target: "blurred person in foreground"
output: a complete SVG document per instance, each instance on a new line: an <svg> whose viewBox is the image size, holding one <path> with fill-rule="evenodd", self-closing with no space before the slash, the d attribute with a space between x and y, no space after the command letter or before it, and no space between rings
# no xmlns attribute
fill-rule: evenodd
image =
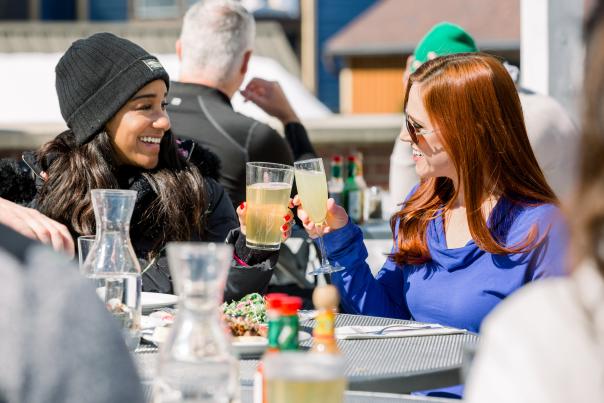
<svg viewBox="0 0 604 403"><path fill-rule="evenodd" d="M578 131L569 116L560 104L549 96L534 93L520 87L518 90L528 138L536 158L549 184L560 199L565 202L573 189L576 166L575 152L578 141ZM473 38L460 26L447 22L440 22L430 29L418 44L413 54L407 60L402 80L406 86L409 75L425 62L434 58L450 54L479 51ZM395 211L418 179L411 164L407 146L396 140L390 160L389 186L392 204L390 208Z"/></svg>
<svg viewBox="0 0 604 403"><path fill-rule="evenodd" d="M90 190L95 189L130 189L138 192L130 227L130 237L136 254L148 268L142 275L143 291L170 293L174 291L165 255L165 244L174 241L228 242L234 245L235 253L225 292L225 300L238 299L252 292L263 292L268 285L278 253L257 252L245 247L245 230L239 230L240 222L228 196L217 181L218 171L216 156L198 146L193 153L179 148L170 130L170 121L165 109L169 79L168 74L156 58L134 43L109 33L99 33L74 42L56 65L56 86L61 112L69 128L34 153L26 153L23 159L29 169L16 164L3 164L4 169L0 174L0 196L28 204L46 216L65 225L74 236L93 234L96 228ZM284 238L288 237L291 226L288 219L284 218ZM245 211L241 209L243 223ZM24 201L24 195L32 198Z"/></svg>
<svg viewBox="0 0 604 403"><path fill-rule="evenodd" d="M67 403L144 402L140 380L117 324L96 294L92 285L78 275L76 267L65 258L46 247L0 224L0 331L2 338L0 345L0 356L2 360L0 367L0 401L10 403L40 403L63 402Z"/></svg>
<svg viewBox="0 0 604 403"><path fill-rule="evenodd" d="M577 193L570 213L574 223L572 246L575 263L571 277L564 279L552 279L528 286L497 307L484 323L479 349L472 366L467 384L467 397L470 402L585 403L604 402L604 122L604 3L600 1L588 26L586 65L585 71L582 134L579 157L580 165Z"/></svg>
<svg viewBox="0 0 604 403"><path fill-rule="evenodd" d="M236 206L246 199L246 161L262 161L292 165L294 160L314 157L315 153L305 130L278 83L254 77L240 93L249 101L253 102L270 115L279 119L284 127L285 139L269 126L234 111L230 101L242 84L250 63L255 33L255 23L253 17L239 2L232 0L208 0L198 2L189 9L185 15L180 37L176 44L176 51L181 63L179 81L171 84L168 109L172 122L172 130L177 137L191 139L206 147L217 155L221 163L220 181Z"/></svg>
<svg viewBox="0 0 604 403"><path fill-rule="evenodd" d="M402 209L391 218L394 244L391 254L375 279L365 261L367 256L361 229L350 221L343 208L329 200L326 233L324 239L330 264L344 266L344 270L332 274L331 279L341 293L341 304L348 313L414 320L465 329L478 333L483 318L500 302L528 282L545 277L564 274L567 229L559 210L556 196L545 180L530 146L522 118L521 107L514 84L502 63L492 56L476 53L465 53L440 57L425 63L410 77L404 103L406 127L401 130L401 140L411 148L416 171L422 181L408 195ZM429 391L431 395L458 397L462 394L460 386L438 391ZM298 214L310 235L317 231L301 205ZM301 204L297 195L293 204Z"/></svg>

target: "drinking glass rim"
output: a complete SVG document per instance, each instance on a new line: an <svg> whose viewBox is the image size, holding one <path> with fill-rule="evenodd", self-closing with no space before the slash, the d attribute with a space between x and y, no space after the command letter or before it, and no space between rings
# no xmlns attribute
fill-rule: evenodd
<svg viewBox="0 0 604 403"><path fill-rule="evenodd" d="M299 161L295 161L294 164L294 168L295 170L304 171L310 171L310 169L304 169L303 166L308 165L310 165L318 161L322 162L321 163L321 167L323 167L323 158L318 157L320 158L310 158L306 160ZM318 172L324 172L322 171L315 171Z"/></svg>
<svg viewBox="0 0 604 403"><path fill-rule="evenodd" d="M93 189L91 190L91 194L103 194L113 196L123 196L136 197L138 191L126 189L103 189L99 188L97 189Z"/></svg>
<svg viewBox="0 0 604 403"><path fill-rule="evenodd" d="M255 161L251 162L247 162L246 165L251 167L258 168L269 168L277 170L288 171L293 171L294 167L290 165L276 163L268 162L260 162Z"/></svg>
<svg viewBox="0 0 604 403"><path fill-rule="evenodd" d="M323 158L317 157L318 158L313 158L304 160L296 161L294 163L294 167L296 167L298 165L306 164L315 162L316 161L323 160Z"/></svg>

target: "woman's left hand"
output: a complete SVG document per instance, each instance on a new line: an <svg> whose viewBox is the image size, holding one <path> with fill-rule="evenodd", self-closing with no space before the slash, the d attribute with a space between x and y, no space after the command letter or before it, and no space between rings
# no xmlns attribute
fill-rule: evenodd
<svg viewBox="0 0 604 403"><path fill-rule="evenodd" d="M290 199L288 205L288 209L286 209L286 213L283 218L283 223L281 227L282 235L282 242L285 242L291 235L292 230L294 223L294 215L290 208L294 207L292 198ZM243 201L239 206L236 211L239 219L241 233L246 236L246 221L247 203Z"/></svg>

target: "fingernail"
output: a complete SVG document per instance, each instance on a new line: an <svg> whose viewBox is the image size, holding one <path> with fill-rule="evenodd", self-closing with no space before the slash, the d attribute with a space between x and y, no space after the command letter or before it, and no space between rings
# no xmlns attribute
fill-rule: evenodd
<svg viewBox="0 0 604 403"><path fill-rule="evenodd" d="M285 224L280 228L284 231L288 230L287 229L287 224Z"/></svg>
<svg viewBox="0 0 604 403"><path fill-rule="evenodd" d="M242 202L239 207L240 209L244 209L245 207L245 202Z"/></svg>
<svg viewBox="0 0 604 403"><path fill-rule="evenodd" d="M284 218L287 222L290 218L290 215L288 214L284 216Z"/></svg>

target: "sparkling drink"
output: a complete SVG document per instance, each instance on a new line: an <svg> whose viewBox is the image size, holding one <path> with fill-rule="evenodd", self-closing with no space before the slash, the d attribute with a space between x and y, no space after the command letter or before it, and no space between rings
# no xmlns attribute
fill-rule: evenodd
<svg viewBox="0 0 604 403"><path fill-rule="evenodd" d="M141 320L141 305L140 296L141 278L140 274L128 273L104 273L89 276L95 286L97 294L105 304L110 313L118 320L125 340L127 345L130 350L134 350L138 344L140 338L141 328L140 324Z"/></svg>
<svg viewBox="0 0 604 403"><path fill-rule="evenodd" d="M341 379L325 380L303 380L271 379L267 381L267 399L269 403L305 403L310 402L333 403L342 403L347 381L342 377Z"/></svg>
<svg viewBox="0 0 604 403"><path fill-rule="evenodd" d="M246 194L247 204L246 229L247 246L253 248L258 248L272 250L279 250L282 233L281 227L284 222L283 218L287 211L286 207L288 203L291 189L291 184L278 182L271 182L267 183L258 183L247 186Z"/></svg>
<svg viewBox="0 0 604 403"><path fill-rule="evenodd" d="M297 189L302 200L304 209L314 223L320 224L325 221L327 209L327 185L325 173L323 171L301 170L296 170L295 174Z"/></svg>
<svg viewBox="0 0 604 403"><path fill-rule="evenodd" d="M345 360L339 355L298 352L281 352L281 353L269 355L264 362L268 403L303 403L310 402L333 403L343 403L346 386L345 367Z"/></svg>
<svg viewBox="0 0 604 403"><path fill-rule="evenodd" d="M295 162L295 175L301 179L297 186L303 209L309 214L311 221L315 223L317 232L317 241L319 245L321 264L319 267L315 267L309 274L317 275L336 272L344 269L344 267L336 263L333 267L327 260L327 255L322 238L322 227L326 225L327 205L327 186L322 158L315 158Z"/></svg>

